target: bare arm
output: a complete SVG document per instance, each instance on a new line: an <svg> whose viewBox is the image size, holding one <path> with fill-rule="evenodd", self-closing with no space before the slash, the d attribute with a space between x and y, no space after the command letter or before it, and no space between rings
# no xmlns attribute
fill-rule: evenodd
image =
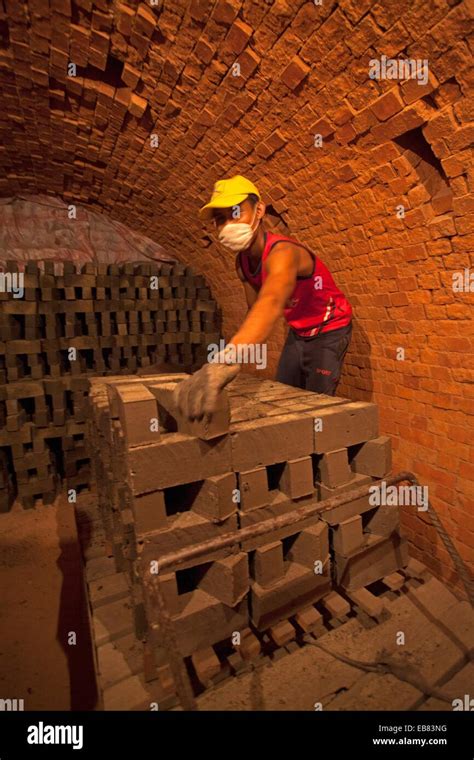
<svg viewBox="0 0 474 760"><path fill-rule="evenodd" d="M278 319L283 313L285 304L295 287L298 270L298 251L290 244L278 243L266 259L266 280L259 292L254 295L249 291L248 297L249 311L243 323L230 342L233 346L263 343L268 337ZM220 391L237 376L241 368L240 364L229 364L224 361L216 363L207 363L188 379L178 384L175 394L176 401L179 411L189 419L200 419L204 416L209 417L215 411Z"/></svg>

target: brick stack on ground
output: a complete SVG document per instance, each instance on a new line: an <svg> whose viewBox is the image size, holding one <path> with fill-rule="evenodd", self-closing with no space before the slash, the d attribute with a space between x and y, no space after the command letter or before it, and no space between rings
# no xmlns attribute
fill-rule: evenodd
<svg viewBox="0 0 474 760"><path fill-rule="evenodd" d="M154 676L170 681L166 650L160 637L160 626L147 592L147 578L158 568L157 579L171 617L181 657L191 657L194 669L204 683L208 674L219 670L218 648L238 631L242 639L235 656L251 657L260 649L257 633L267 632L275 642L284 637L289 617L306 631L322 617L314 605L331 592L327 605L333 617L344 616L350 605L342 598L404 567L408 561L407 544L400 534L398 509L372 506L368 495L272 533L243 541L159 571L159 561L164 555L324 500L383 477L391 468L390 439L379 435L377 405L326 396L242 374L222 393L221 406L209 425L182 420L173 403L173 389L187 377L186 373L148 377L94 378L90 389L90 437L98 490L99 508L109 553L114 556L116 572L127 575L137 635L154 655Z"/></svg>
<svg viewBox="0 0 474 760"><path fill-rule="evenodd" d="M17 495L24 507L33 507L39 498L45 503L54 502L61 479L70 490L89 486L91 477L89 454L85 437L85 408L89 376L145 372L153 364L164 362L187 367L199 366L205 359L207 345L220 339L218 309L202 276L193 274L192 268L176 263L99 264L43 261L25 264L23 298L15 298L12 292L0 292L0 324L2 339L0 346L0 511L8 511ZM21 265L7 261L2 270L13 275ZM11 475L9 479L1 475L8 463Z"/></svg>

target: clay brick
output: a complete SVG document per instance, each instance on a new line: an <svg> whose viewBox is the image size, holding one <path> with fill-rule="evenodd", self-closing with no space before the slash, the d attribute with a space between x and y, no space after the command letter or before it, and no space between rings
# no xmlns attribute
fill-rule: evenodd
<svg viewBox="0 0 474 760"><path fill-rule="evenodd" d="M335 591L326 595L323 600L323 604L333 618L340 618L349 614L351 610L350 604L339 594Z"/></svg>
<svg viewBox="0 0 474 760"><path fill-rule="evenodd" d="M312 133L321 135L324 138L328 136L333 133L334 133L335 129L330 123L327 119L322 118L317 121L312 127Z"/></svg>
<svg viewBox="0 0 474 760"><path fill-rule="evenodd" d="M273 626L269 629L268 633L272 641L278 646L283 646L287 643L291 641L295 638L295 630L289 621L283 621Z"/></svg>
<svg viewBox="0 0 474 760"><path fill-rule="evenodd" d="M313 423L311 417L305 417L295 414L288 414L261 419L257 422L245 422L232 424L231 429L232 459L232 470L240 472L252 469L257 466L268 465L299 458L310 454L313 446Z"/></svg>
<svg viewBox="0 0 474 760"><path fill-rule="evenodd" d="M424 120L423 116L418 114L414 108L410 109L405 109L389 119L388 121L373 128L370 132L378 139L392 139L423 124Z"/></svg>
<svg viewBox="0 0 474 760"><path fill-rule="evenodd" d="M336 580L338 585L345 589L352 590L360 588L376 581L391 573L400 569L408 563L408 551L406 541L394 533L388 538L372 535L368 535L364 549L355 551L349 558L335 553Z"/></svg>
<svg viewBox="0 0 474 760"><path fill-rule="evenodd" d="M368 615L374 618L378 618L382 613L384 609L384 603L382 599L376 596L364 588L362 588L349 592L347 592L350 599Z"/></svg>
<svg viewBox="0 0 474 760"><path fill-rule="evenodd" d="M127 459L130 468L133 491L135 495L190 482L194 482L205 478L228 473L231 469L231 449L228 437L223 437L211 443L179 433L171 433L163 436L161 442L147 446L136 446L128 451Z"/></svg>
<svg viewBox="0 0 474 760"><path fill-rule="evenodd" d="M331 525L347 520L359 514L374 509L369 500L369 491L366 496L331 509L321 513L321 519L327 522ZM369 485L372 481L370 476L354 474L353 479L346 484L330 490L325 484L319 484L318 488L320 500L325 500L365 485Z"/></svg>
<svg viewBox="0 0 474 760"><path fill-rule="evenodd" d="M339 144L344 145L354 140L358 136L352 124L347 123L336 131L335 136L336 140Z"/></svg>
<svg viewBox="0 0 474 760"><path fill-rule="evenodd" d="M311 69L297 56L295 56L282 73L280 79L290 90L295 90L307 75Z"/></svg>
<svg viewBox="0 0 474 760"><path fill-rule="evenodd" d="M170 383L158 382L149 386L151 392L156 396L161 417L165 428L198 437L203 440L210 440L223 435L229 431L230 419L230 406L227 393L224 389L219 395L215 411L209 420L187 420L178 412L176 393L178 382Z"/></svg>
<svg viewBox="0 0 474 760"><path fill-rule="evenodd" d="M89 597L92 607L95 608L107 603L116 601L126 596L128 592L128 585L125 573L114 573L113 575L109 575L89 583Z"/></svg>
<svg viewBox="0 0 474 760"><path fill-rule="evenodd" d="M247 511L263 506L269 502L269 495L267 471L265 467L260 467L251 470L240 472L238 477L240 493L240 510Z"/></svg>
<svg viewBox="0 0 474 760"><path fill-rule="evenodd" d="M144 494L140 496L135 496L133 500L132 508L134 516L137 534L145 533L166 528L167 522L164 494L162 490Z"/></svg>
<svg viewBox="0 0 474 760"><path fill-rule="evenodd" d="M385 93L372 104L371 104L370 109L380 121L384 121L397 113L403 109L404 104L399 94L397 89L392 89Z"/></svg>
<svg viewBox="0 0 474 760"><path fill-rule="evenodd" d="M382 478L390 472L392 464L391 453L391 439L385 435L381 437L368 441L360 446L354 451L350 451L350 459L351 467L354 472L374 476L372 477Z"/></svg>
<svg viewBox="0 0 474 760"><path fill-rule="evenodd" d="M209 44L207 40L202 36L198 41L194 50L195 55L204 63L208 64L212 59L215 52L215 47Z"/></svg>
<svg viewBox="0 0 474 760"><path fill-rule="evenodd" d="M135 674L139 673L143 665L143 659L141 650L142 646L141 642L137 642L134 635L130 634L121 638L98 647L97 654L97 662L100 675L101 686L105 690L119 682Z"/></svg>
<svg viewBox="0 0 474 760"><path fill-rule="evenodd" d="M213 476L204 480L197 495L194 499L192 509L210 520L214 522L221 522L226 519L237 511L237 504L234 497L234 491L236 488L236 477L234 473L227 473L222 475Z"/></svg>
<svg viewBox="0 0 474 760"><path fill-rule="evenodd" d="M120 112L124 114L128 108L130 104L131 96L132 95L131 90L127 87L123 88L115 91L114 104Z"/></svg>
<svg viewBox="0 0 474 760"><path fill-rule="evenodd" d="M161 428L169 432L179 432L184 433L188 432L188 428L178 411L175 398L174 392L178 385L178 382L161 382L157 383L148 383L147 386L152 394L154 395L157 401L159 419Z"/></svg>
<svg viewBox="0 0 474 760"><path fill-rule="evenodd" d="M241 630L247 626L248 613L246 600L244 600L234 608L230 608L215 599L202 590L198 589L192 593L183 595L184 606L181 612L173 618L173 624L176 636L178 648L183 656L188 656L199 650L230 637L234 631ZM156 624L152 623L151 627L155 637L160 641L159 634Z"/></svg>
<svg viewBox="0 0 474 760"><path fill-rule="evenodd" d="M153 395L142 385L128 386L116 386L114 390L117 396L117 400L120 420L127 445L131 447L159 441L161 436L158 427L158 413L156 401Z"/></svg>
<svg viewBox="0 0 474 760"><path fill-rule="evenodd" d="M413 557L410 557L407 568L409 575L422 580L426 580L429 575L426 565L419 561Z"/></svg>
<svg viewBox="0 0 474 760"><path fill-rule="evenodd" d="M364 540L362 529L362 517L358 515L344 521L333 528L333 546L335 551L342 555L347 556L363 546Z"/></svg>
<svg viewBox="0 0 474 760"><path fill-rule="evenodd" d="M224 389L219 395L217 406L210 419L187 421L189 434L197 437L203 440L211 440L224 435L229 432L230 418L230 409L226 392Z"/></svg>
<svg viewBox="0 0 474 760"><path fill-rule="evenodd" d="M267 138L266 143L270 148L273 151L279 150L282 147L288 142L283 135L279 130L276 130Z"/></svg>
<svg viewBox="0 0 474 760"><path fill-rule="evenodd" d="M221 671L221 664L215 652L211 647L199 650L192 655L192 662L197 675L200 681L204 686L208 686L212 681L212 679Z"/></svg>
<svg viewBox="0 0 474 760"><path fill-rule="evenodd" d="M172 572L158 575L156 580L160 587L164 604L169 615L173 616L179 614L182 605L178 596L178 590L176 577L176 573Z"/></svg>
<svg viewBox="0 0 474 760"><path fill-rule="evenodd" d="M97 647L120 638L132 632L133 626L132 617L128 600L125 598L99 606L94 611L92 617L92 622L94 630L94 638Z"/></svg>
<svg viewBox="0 0 474 760"><path fill-rule="evenodd" d="M128 109L133 115L139 118L143 115L148 105L147 100L133 93L131 94L130 103Z"/></svg>
<svg viewBox="0 0 474 760"><path fill-rule="evenodd" d="M281 491L293 499L312 494L314 490L313 477L312 461L311 457L305 457L288 461L285 466L279 482L279 487Z"/></svg>
<svg viewBox="0 0 474 760"><path fill-rule="evenodd" d="M227 47L235 54L240 54L244 49L253 33L253 28L238 18L230 29L225 41Z"/></svg>
<svg viewBox="0 0 474 760"><path fill-rule="evenodd" d="M108 34L94 30L91 33L90 48L91 52L97 53L106 56L108 52L110 43L110 38Z"/></svg>
<svg viewBox="0 0 474 760"><path fill-rule="evenodd" d="M298 533L292 543L286 555L287 560L294 561L306 567L314 569L315 562L319 561L325 563L329 552L329 538L328 527L326 523L319 520L316 524L302 530Z"/></svg>
<svg viewBox="0 0 474 760"><path fill-rule="evenodd" d="M319 474L321 482L329 488L334 488L346 484L352 479L353 475L350 468L348 458L348 450L346 448L335 451L328 452L323 455L319 465Z"/></svg>
<svg viewBox="0 0 474 760"><path fill-rule="evenodd" d="M136 30L138 34L142 34L149 38L155 29L157 24L157 19L150 8L144 3L140 3L137 12L134 24L134 30Z"/></svg>
<svg viewBox="0 0 474 760"><path fill-rule="evenodd" d="M189 8L189 12L192 18L197 21L201 21L206 20L209 13L209 8L210 4L209 0L192 0Z"/></svg>
<svg viewBox="0 0 474 760"><path fill-rule="evenodd" d="M117 3L115 8L116 16L117 30L125 36L129 36L131 32L132 27L132 23L135 15L134 10L122 3Z"/></svg>
<svg viewBox="0 0 474 760"><path fill-rule="evenodd" d="M241 632L241 638L239 648L242 657L246 660L251 660L257 657L261 651L261 646L260 642L250 629L244 629L246 630Z"/></svg>
<svg viewBox="0 0 474 760"><path fill-rule="evenodd" d="M254 580L263 587L271 586L276 581L283 577L285 569L283 559L283 550L281 541L277 541L257 548L254 553L251 566Z"/></svg>
<svg viewBox="0 0 474 760"><path fill-rule="evenodd" d="M402 82L401 87L402 96L405 104L409 105L415 101L424 97L437 88L439 84L436 78L430 70L428 76L428 81L426 85L421 84L415 79L410 79L404 82Z"/></svg>
<svg viewBox="0 0 474 760"><path fill-rule="evenodd" d="M397 505L393 506L387 505L382 505L365 512L363 520L364 526L364 531L382 536L389 536L395 531L399 530L400 520L400 507Z"/></svg>
<svg viewBox="0 0 474 760"><path fill-rule="evenodd" d="M85 574L87 583L107 577L108 575L112 575L116 572L113 558L109 557L102 557L104 556L91 559L87 562Z"/></svg>
<svg viewBox="0 0 474 760"><path fill-rule="evenodd" d="M443 188L433 197L432 201L433 209L437 217L446 213L452 211L453 199L453 194L451 188Z"/></svg>
<svg viewBox="0 0 474 760"><path fill-rule="evenodd" d="M103 692L103 709L109 711L119 711L142 710L149 709L150 701L150 692L142 674L131 676L114 684Z"/></svg>
<svg viewBox="0 0 474 760"><path fill-rule="evenodd" d="M295 562L289 563L285 576L266 590L255 581L251 581L250 605L252 622L259 630L263 630L289 617L301 608L315 602L330 590L331 584L329 573L329 561L328 561L323 575L316 575L312 570L303 567Z"/></svg>
<svg viewBox="0 0 474 760"><path fill-rule="evenodd" d="M134 89L138 82L141 76L141 72L127 63L125 63L123 68L122 75L122 81L130 88Z"/></svg>
<svg viewBox="0 0 474 760"><path fill-rule="evenodd" d="M212 563L199 583L199 587L204 591L230 607L235 607L247 594L249 587L248 562L246 553L241 553L225 559L216 561Z"/></svg>
<svg viewBox="0 0 474 760"><path fill-rule="evenodd" d="M310 606L296 613L295 618L296 623L301 627L303 631L310 633L321 629L323 625L323 620L322 615L314 606Z"/></svg>
<svg viewBox="0 0 474 760"><path fill-rule="evenodd" d="M71 12L71 0L52 0L51 7L52 9L62 15L64 15L70 18Z"/></svg>
<svg viewBox="0 0 474 760"><path fill-rule="evenodd" d="M397 572L395 572L390 574L383 577L383 581L385 585L389 587L392 591L399 590L404 584L405 580L404 576Z"/></svg>
<svg viewBox="0 0 474 760"><path fill-rule="evenodd" d="M247 79L252 75L259 64L261 59L251 48L246 48L240 55L236 62L240 65L240 70L241 76Z"/></svg>
<svg viewBox="0 0 474 760"><path fill-rule="evenodd" d="M351 403L319 410L315 414L316 423L314 427L314 452L322 454L367 441L378 436L378 410L376 405L366 402L351 402ZM322 429L318 430L321 425Z"/></svg>
<svg viewBox="0 0 474 760"><path fill-rule="evenodd" d="M216 23L228 25L232 23L239 12L240 4L235 0L221 0L221 2L217 3L212 13L211 17Z"/></svg>

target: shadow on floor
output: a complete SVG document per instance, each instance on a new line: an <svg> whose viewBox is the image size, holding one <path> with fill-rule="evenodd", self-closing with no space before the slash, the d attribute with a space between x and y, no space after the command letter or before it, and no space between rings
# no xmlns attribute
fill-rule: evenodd
<svg viewBox="0 0 474 760"><path fill-rule="evenodd" d="M60 552L57 562L62 578L57 633L57 639L67 658L70 686L70 710L93 710L97 701L97 693L92 642L89 624L87 603L80 551L75 526L74 509L72 504L68 504L65 496L61 496L58 506L58 519L57 523Z"/></svg>

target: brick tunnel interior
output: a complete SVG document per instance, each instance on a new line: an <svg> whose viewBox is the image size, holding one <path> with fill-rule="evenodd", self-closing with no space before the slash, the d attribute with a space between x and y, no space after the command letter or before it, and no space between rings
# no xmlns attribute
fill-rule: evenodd
<svg viewBox="0 0 474 760"><path fill-rule="evenodd" d="M87 451L84 376L145 373L164 361L169 372L193 371L204 363L209 342L232 338L247 315L247 306L232 254L217 242L214 228L198 216L218 180L242 174L256 185L266 206L265 230L299 240L326 265L353 308L353 332L337 393L340 399L377 405L380 436L391 438L392 472L411 471L429 491L429 499L467 572L472 572L474 555L473 364L473 195L472 4L467 0L381 0L291 0L0 0L0 257L2 264L0 370L4 384L45 382L45 410L32 390L25 399L5 390L0 421L4 540L10 562L22 557L4 536L26 514L13 503L7 472L14 470L15 497L24 486L26 512L35 523L18 542L33 542L41 510L54 510L26 483L34 467L55 467L62 478L60 523L58 543L67 519L66 488L86 487L82 497L91 498ZM450 552L426 510L401 509L400 526L412 559L464 605L467 591ZM79 314L81 301L111 303L112 329L102 307L95 307L61 335L46 331L48 309L35 308L40 300L64 300ZM151 298L145 279L157 272L162 277L159 298L169 301L150 317L117 318L118 298ZM269 335L267 368L246 367L248 378L272 381L289 327L281 317ZM64 356L67 343L48 348L61 358L27 362L37 348L17 348L18 341L74 339L82 361L77 372ZM69 411L73 427L50 437L48 461L39 445L20 455L22 424L65 426ZM199 575L194 568L177 571L178 595L212 592L213 572L204 564ZM25 271L27 310L8 308L7 275ZM278 489L280 456L266 465L269 491ZM54 406L62 377L68 377L64 420ZM204 654L189 666L194 678L213 670ZM114 335L133 338L95 352L96 340ZM172 519L177 497L166 493L167 519ZM284 561L293 554L287 535L281 539ZM145 403L153 389L147 380L140 401ZM91 706L89 694L72 705ZM217 653L221 662L229 655L224 645ZM165 664L154 663L166 682ZM166 482L168 491L186 486ZM408 577L416 589L422 578ZM31 457L17 467L14 458ZM388 594L400 593L395 581Z"/></svg>

